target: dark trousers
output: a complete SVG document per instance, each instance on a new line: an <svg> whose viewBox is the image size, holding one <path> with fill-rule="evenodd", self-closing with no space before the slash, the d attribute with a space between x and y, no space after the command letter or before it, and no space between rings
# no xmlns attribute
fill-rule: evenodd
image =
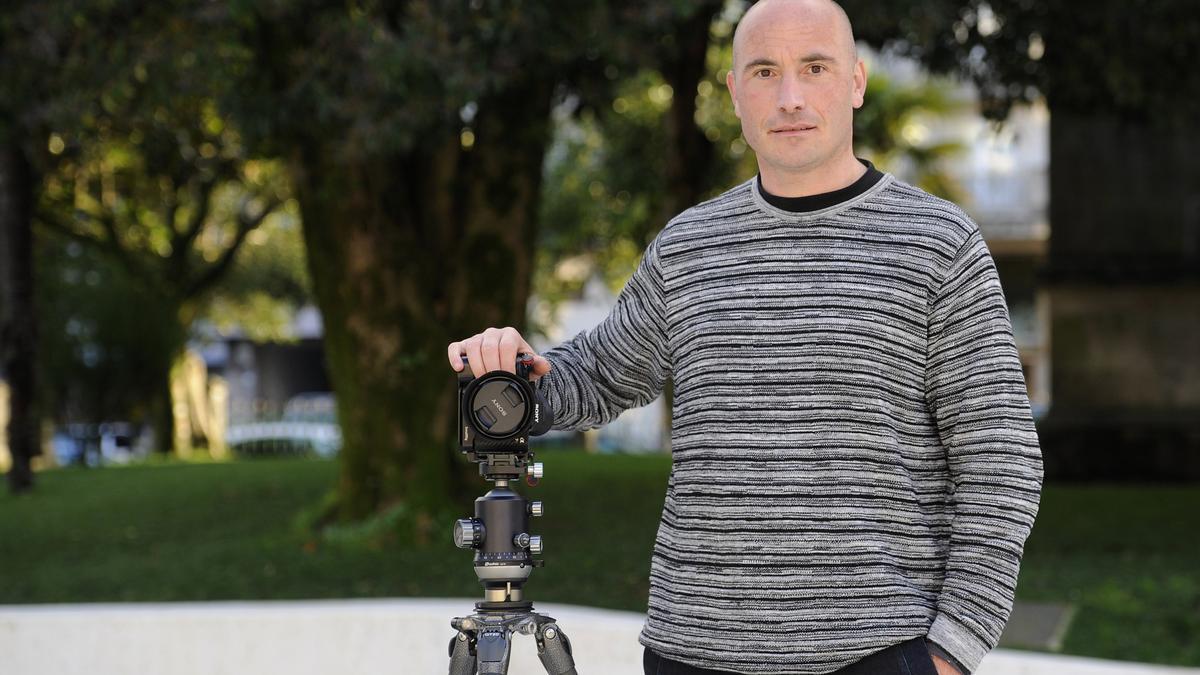
<svg viewBox="0 0 1200 675"><path fill-rule="evenodd" d="M834 672L830 675L938 675L923 637L917 637L881 650ZM663 657L646 647L644 653L644 663L645 675L734 675L725 671L703 669L677 662Z"/></svg>

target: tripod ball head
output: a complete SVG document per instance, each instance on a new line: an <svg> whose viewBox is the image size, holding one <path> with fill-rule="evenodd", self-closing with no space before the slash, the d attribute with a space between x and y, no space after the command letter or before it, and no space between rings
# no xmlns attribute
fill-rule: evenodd
<svg viewBox="0 0 1200 675"><path fill-rule="evenodd" d="M454 540L457 547L476 550L474 569L485 590L486 604L502 604L520 601L522 587L534 568L543 565L544 561L533 559L543 551L542 537L528 533L530 517L543 512L541 502L530 502L506 486L498 486L475 501L475 517L458 520L454 527Z"/></svg>

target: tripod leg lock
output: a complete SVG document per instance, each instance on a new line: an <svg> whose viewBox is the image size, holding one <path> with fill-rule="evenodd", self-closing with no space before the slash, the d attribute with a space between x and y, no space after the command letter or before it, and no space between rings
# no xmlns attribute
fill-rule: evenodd
<svg viewBox="0 0 1200 675"><path fill-rule="evenodd" d="M546 671L550 675L577 675L568 638L555 623L547 623L540 626L536 636L538 651L538 656Z"/></svg>
<svg viewBox="0 0 1200 675"><path fill-rule="evenodd" d="M456 637L451 638L449 646L450 664L449 675L476 675L476 657L470 637L465 633L459 632Z"/></svg>

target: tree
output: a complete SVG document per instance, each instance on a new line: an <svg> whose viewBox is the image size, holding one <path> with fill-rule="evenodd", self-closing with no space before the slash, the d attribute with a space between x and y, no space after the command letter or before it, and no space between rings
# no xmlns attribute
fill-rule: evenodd
<svg viewBox="0 0 1200 675"><path fill-rule="evenodd" d="M80 2L44 3L18 3L0 14L0 245L0 370L11 384L11 415L8 433L13 462L8 478L11 492L24 492L34 485L30 461L40 452L42 405L35 366L38 356L36 331L37 313L34 303L33 239L32 218L41 177L55 163L47 145L50 127L89 107L89 101L102 87L109 69L123 63L122 54L104 53L108 45L102 35L111 27L120 26L131 35L138 33L139 23L127 13L128 7L116 3L100 8Z"/></svg>
<svg viewBox="0 0 1200 675"><path fill-rule="evenodd" d="M301 210L315 294L324 316L326 355L337 395L344 440L337 512L341 517L360 518L399 500L410 507L422 536L430 534L436 517L449 511L450 495L465 496L465 470L453 454L454 392L444 358L445 345L491 325L524 327L551 106L572 90L587 99L604 96L603 68L642 15L636 3L581 2L547 6L478 0L470 3L413 2L393 7L354 7L280 3L266 7L232 6L224 18L235 32L238 77L223 104L261 150L285 157ZM690 15L700 3L679 2L666 15Z"/></svg>
<svg viewBox="0 0 1200 675"><path fill-rule="evenodd" d="M136 46L141 54L127 71L115 73L97 112L85 116L69 131L51 132L51 152L58 156L55 168L44 177L35 217L48 230L97 251L118 265L129 283L123 287L145 303L147 313L168 322L160 349L148 350L130 365L127 377L148 373L158 384L152 395L157 442L162 451L191 449L188 438L177 438L169 383L172 364L180 356L190 328L217 283L227 274L248 236L282 205L288 193L280 171L267 162L248 156L237 133L216 112L211 100L219 86L193 37L169 31Z"/></svg>
<svg viewBox="0 0 1200 675"><path fill-rule="evenodd" d="M13 140L0 137L0 374L9 382L11 412L8 433L8 443L13 461L8 477L9 490L14 493L25 492L33 487L32 458L40 453L40 416L38 412L34 361L37 343L33 291L32 248L33 237L29 214L30 183L34 180L31 168L22 149Z"/></svg>
<svg viewBox="0 0 1200 675"><path fill-rule="evenodd" d="M22 249L6 248L20 264L4 265L5 298L44 297L33 289L33 260L54 255L33 255L35 218L49 244L59 240L50 232L79 241L107 255L132 282L146 304L144 316L166 315L186 327L208 292L231 265L237 248L280 198L279 171L240 155L237 137L212 110L211 99L226 80L219 75L224 55L185 19L194 8L188 3L146 5L134 2L91 3L62 0L52 3L18 3L0 17L0 146L5 148L0 222L8 233L19 227L27 244ZM28 464L20 459L37 451L41 412L49 403L45 387L35 386L41 371L34 364L51 362L59 356L39 357L29 331L42 322L27 303L9 313L20 321L5 321L4 355L11 371L31 373L14 379L12 432L25 439L14 439L14 477ZM176 351L187 330L175 330L165 354L149 353L124 378L132 379L148 365L159 374L160 438L170 438L166 380L171 352ZM232 203L248 207L217 212L214 205ZM20 283L11 282L15 270L25 275ZM117 278L115 269L92 270Z"/></svg>
<svg viewBox="0 0 1200 675"><path fill-rule="evenodd" d="M60 423L110 421L153 422L162 413L164 374L155 364L170 364L185 340L198 338L197 322L223 330L236 327L253 340L287 340L294 311L309 300L299 222L286 207L265 220L247 236L227 269L206 294L193 299L187 312L197 323L182 324L179 303L163 301L168 282L131 274L128 268L106 247L79 241L78 233L65 234L39 226L35 244L36 295L39 341L38 374L47 416ZM213 213L234 213L243 194L228 188L213 196ZM159 257L143 252L137 257L149 271L162 264ZM216 239L222 229L210 224L201 235ZM182 434L177 450L184 451L192 439ZM205 247L200 251L214 257L220 249Z"/></svg>
<svg viewBox="0 0 1200 675"><path fill-rule="evenodd" d="M1076 4L1061 0L1034 3L1029 0L914 0L889 6L887 12L864 0L845 0L842 4L853 19L856 37L878 48L892 50L912 56L936 73L955 73L978 87L985 115L1002 120L1013 104L1044 97L1052 110L1107 113L1131 120L1183 121L1195 118L1200 109L1195 93L1200 90L1200 76L1194 72L1181 73L1154 64L1189 64L1200 55L1200 21L1190 0L1161 0L1130 3L1111 0L1094 3L1088 12L1080 12Z"/></svg>
<svg viewBox="0 0 1200 675"><path fill-rule="evenodd" d="M177 317L119 263L101 251L58 234L38 228L33 259L38 313L39 350L37 366L40 394L46 417L64 424L151 419L163 385L160 371L145 366L149 363L166 362L181 340Z"/></svg>

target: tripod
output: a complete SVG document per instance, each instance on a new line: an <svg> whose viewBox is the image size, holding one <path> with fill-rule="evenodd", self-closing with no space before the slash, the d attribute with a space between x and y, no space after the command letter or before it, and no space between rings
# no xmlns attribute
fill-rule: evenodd
<svg viewBox="0 0 1200 675"><path fill-rule="evenodd" d="M510 541L527 550L477 554L476 571L485 587L485 600L475 604L476 611L467 617L455 617L450 623L460 633L449 642L450 675L506 675L510 658L512 635L518 633L535 636L539 659L549 675L577 675L569 640L552 617L534 612L532 602L523 601L521 587L533 568L544 561L532 559L529 553L542 551L540 538L526 535L528 516L542 514L541 502L529 502L508 488L508 480L495 480L497 487L476 501L476 518L460 520L455 527L455 542L462 548L482 548L488 538L495 539L493 548L511 548ZM528 467L532 476L541 477L541 463ZM490 562L480 558L501 558Z"/></svg>
<svg viewBox="0 0 1200 675"><path fill-rule="evenodd" d="M519 353L514 372L491 371L475 379L465 357L458 381L460 450L479 465L480 476L495 483L493 489L475 501L475 517L456 521L453 538L457 547L475 549L474 569L484 588L484 601L476 603L473 615L454 618L450 623L459 633L449 642L450 675L507 675L513 633L535 636L539 658L549 675L577 675L568 638L551 617L534 612L532 603L522 599L522 587L534 568L545 564L532 556L542 553L542 537L529 534L529 519L543 515L542 502L528 500L508 487L511 481L518 481L523 474L531 487L542 477L542 464L533 462L534 453L529 446L529 436L542 434L551 428L553 413L528 380L533 365L533 356Z"/></svg>

